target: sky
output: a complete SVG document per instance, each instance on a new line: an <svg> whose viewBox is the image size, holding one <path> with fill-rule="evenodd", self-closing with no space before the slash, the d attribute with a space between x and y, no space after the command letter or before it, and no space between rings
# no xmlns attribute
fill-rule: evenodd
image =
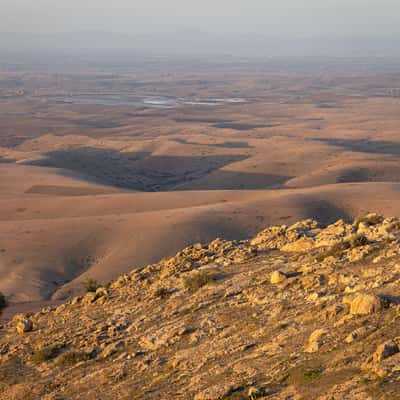
<svg viewBox="0 0 400 400"><path fill-rule="evenodd" d="M95 31L140 34L152 32L168 32L186 30L194 30L213 33L253 33L278 36L369 36L400 35L400 0L1 0L0 25L0 32L23 32L41 33Z"/></svg>

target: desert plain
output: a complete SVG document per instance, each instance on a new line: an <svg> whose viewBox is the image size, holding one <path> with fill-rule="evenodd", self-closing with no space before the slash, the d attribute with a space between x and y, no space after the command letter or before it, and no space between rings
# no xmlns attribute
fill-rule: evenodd
<svg viewBox="0 0 400 400"><path fill-rule="evenodd" d="M289 67L283 62L277 65L221 62L213 64L198 60L186 63L151 60L140 66L106 64L102 67L88 64L48 66L0 64L0 291L6 295L11 305L3 314L3 319L20 310L29 311L64 300L82 291L82 281L91 278L104 284L124 273L173 255L185 246L198 242L206 243L218 237L229 240L250 237L267 226L287 224L306 218L315 218L325 224L341 219L349 221L372 210L387 216L400 216L400 111L400 73L351 63Z"/></svg>

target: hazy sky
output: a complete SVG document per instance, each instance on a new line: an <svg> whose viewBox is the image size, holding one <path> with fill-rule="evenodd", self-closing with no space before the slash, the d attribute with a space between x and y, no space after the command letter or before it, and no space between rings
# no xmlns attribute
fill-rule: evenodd
<svg viewBox="0 0 400 400"><path fill-rule="evenodd" d="M176 31L183 29L193 29L212 32L241 32L286 35L375 35L400 34L400 0L0 0L0 32L66 32L88 30L131 33Z"/></svg>

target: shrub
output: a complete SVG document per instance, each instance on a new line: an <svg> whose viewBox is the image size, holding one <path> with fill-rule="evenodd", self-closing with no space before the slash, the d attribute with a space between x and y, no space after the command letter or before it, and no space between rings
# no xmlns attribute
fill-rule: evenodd
<svg viewBox="0 0 400 400"><path fill-rule="evenodd" d="M198 272L194 274L192 274L184 278L183 283L185 288L192 292L196 291L197 290L206 285L215 281L215 277L214 276L203 271L202 272Z"/></svg>
<svg viewBox="0 0 400 400"><path fill-rule="evenodd" d="M156 289L154 293L154 297L160 298L164 298L171 293L164 287L160 287Z"/></svg>
<svg viewBox="0 0 400 400"><path fill-rule="evenodd" d="M379 215L375 214L369 214L367 215L357 219L355 222L356 227L357 226L361 223L372 226L375 225L382 223L383 219L383 217Z"/></svg>
<svg viewBox="0 0 400 400"><path fill-rule="evenodd" d="M31 358L34 363L39 364L53 359L57 357L62 349L63 345L55 345L53 346L49 346L34 352L33 353Z"/></svg>
<svg viewBox="0 0 400 400"><path fill-rule="evenodd" d="M330 256L336 257L336 258L340 257L345 250L362 246L368 244L368 239L364 235L358 234L345 241L339 242L332 246L331 248L317 256L317 261L322 262L326 258Z"/></svg>
<svg viewBox="0 0 400 400"><path fill-rule="evenodd" d="M368 244L368 239L363 235L354 235L350 240L350 244L352 248L357 247L363 246L367 244Z"/></svg>
<svg viewBox="0 0 400 400"><path fill-rule="evenodd" d="M347 241L343 241L335 244L329 249L317 257L317 261L321 262L322 261L326 258L331 256L336 257L340 257L344 251L350 248L351 244Z"/></svg>
<svg viewBox="0 0 400 400"><path fill-rule="evenodd" d="M87 292L96 292L96 291L101 285L95 280L91 278L87 278L86 280L82 282L82 286L86 289Z"/></svg>
<svg viewBox="0 0 400 400"><path fill-rule="evenodd" d="M8 303L4 294L0 292L0 313L2 312L5 307L7 307Z"/></svg>
<svg viewBox="0 0 400 400"><path fill-rule="evenodd" d="M64 367L72 366L80 362L87 361L90 357L87 353L80 351L72 351L65 353L59 358L58 363L59 366Z"/></svg>
<svg viewBox="0 0 400 400"><path fill-rule="evenodd" d="M305 382L309 382L314 380L318 378L320 375L322 371L321 372L321 368L313 368L307 370L303 373L303 377Z"/></svg>

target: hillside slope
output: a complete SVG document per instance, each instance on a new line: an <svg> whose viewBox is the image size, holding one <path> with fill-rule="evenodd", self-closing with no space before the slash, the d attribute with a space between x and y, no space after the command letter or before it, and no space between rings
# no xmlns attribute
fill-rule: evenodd
<svg viewBox="0 0 400 400"><path fill-rule="evenodd" d="M400 297L400 220L370 215L352 224L340 221L323 229L314 220L303 220L289 227L284 225L267 228L250 240L232 241L217 239L206 245L198 244L185 248L175 256L122 276L110 284L56 307L49 307L31 315L17 315L0 329L0 399L152 399L194 399L198 400L231 399L317 399L321 400L358 399L400 399L400 353L399 311Z"/></svg>

